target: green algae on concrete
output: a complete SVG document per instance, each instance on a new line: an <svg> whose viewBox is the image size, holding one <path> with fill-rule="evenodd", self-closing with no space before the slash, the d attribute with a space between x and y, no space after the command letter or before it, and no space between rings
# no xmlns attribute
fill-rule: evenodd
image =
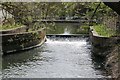
<svg viewBox="0 0 120 80"><path fill-rule="evenodd" d="M97 35L108 37L115 36L116 35L116 31L112 29L107 27L107 26L101 24L93 26L93 29L99 34Z"/></svg>

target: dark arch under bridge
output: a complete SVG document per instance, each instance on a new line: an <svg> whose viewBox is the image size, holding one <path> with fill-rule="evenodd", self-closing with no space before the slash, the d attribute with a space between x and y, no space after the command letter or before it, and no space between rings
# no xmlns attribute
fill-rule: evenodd
<svg viewBox="0 0 120 80"><path fill-rule="evenodd" d="M112 9L118 13L116 14L119 14L120 16L120 1L118 2L105 2L103 3Z"/></svg>

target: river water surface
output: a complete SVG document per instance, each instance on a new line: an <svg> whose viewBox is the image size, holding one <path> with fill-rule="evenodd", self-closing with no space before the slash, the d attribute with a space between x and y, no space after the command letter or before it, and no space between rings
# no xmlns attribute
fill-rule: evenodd
<svg viewBox="0 0 120 80"><path fill-rule="evenodd" d="M91 51L91 46L88 41L88 37L81 37L83 36L75 37L54 37L56 36L50 37L48 35L47 39L47 43L46 41L41 47L35 48L31 50L8 55L4 56L3 55L2 66L2 74L3 78L43 78L102 78L107 77L103 75L104 71L99 67L100 65L93 59ZM68 26L63 29L61 29L61 33L59 34L73 34L78 31L74 31L75 26L70 24L72 28L74 29L68 28L69 24ZM53 32L49 33L52 34L53 34ZM76 30L79 28L78 26ZM58 32L57 30L56 34ZM49 30L48 33L50 32ZM66 24L64 25L66 26ZM58 29L60 29L59 27Z"/></svg>

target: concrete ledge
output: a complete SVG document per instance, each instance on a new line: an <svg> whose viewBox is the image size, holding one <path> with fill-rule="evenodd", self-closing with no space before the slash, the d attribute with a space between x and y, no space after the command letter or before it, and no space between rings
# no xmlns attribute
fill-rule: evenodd
<svg viewBox="0 0 120 80"><path fill-rule="evenodd" d="M0 34L8 34L17 33L21 33L26 31L26 26L24 24L23 26L16 28L6 30L2 30L1 29Z"/></svg>
<svg viewBox="0 0 120 80"><path fill-rule="evenodd" d="M48 34L45 36L52 37L88 37L90 35L86 34L67 34L69 35L63 34Z"/></svg>

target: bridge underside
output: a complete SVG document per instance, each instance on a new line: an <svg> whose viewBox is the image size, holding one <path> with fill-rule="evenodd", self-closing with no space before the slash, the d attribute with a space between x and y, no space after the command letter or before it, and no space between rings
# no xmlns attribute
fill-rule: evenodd
<svg viewBox="0 0 120 80"><path fill-rule="evenodd" d="M118 2L105 2L103 3L112 9L118 13L116 14L119 14L120 16L120 1Z"/></svg>

